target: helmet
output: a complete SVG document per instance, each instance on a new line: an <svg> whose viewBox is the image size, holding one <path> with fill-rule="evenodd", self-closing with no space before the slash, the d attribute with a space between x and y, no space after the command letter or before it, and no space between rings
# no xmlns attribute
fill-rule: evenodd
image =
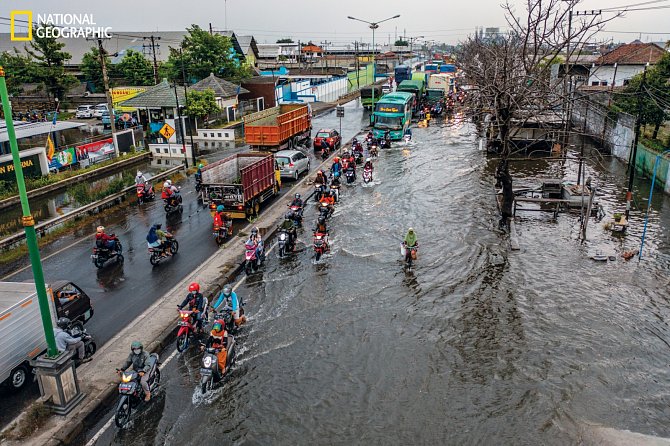
<svg viewBox="0 0 670 446"><path fill-rule="evenodd" d="M221 322L217 321L213 324L212 328L212 332L221 332L223 329Z"/></svg>
<svg viewBox="0 0 670 446"><path fill-rule="evenodd" d="M143 349L143 344L139 341L133 341L131 344L131 348L132 350L139 349Z"/></svg>
<svg viewBox="0 0 670 446"><path fill-rule="evenodd" d="M170 186L172 185L172 181L168 179L167 181L166 179L166 183L169 185L167 186Z"/></svg>
<svg viewBox="0 0 670 446"><path fill-rule="evenodd" d="M139 177L143 175L141 171L138 170L137 172L137 176Z"/></svg>
<svg viewBox="0 0 670 446"><path fill-rule="evenodd" d="M367 159L366 157L366 162L371 162L371 158L369 156Z"/></svg>
<svg viewBox="0 0 670 446"><path fill-rule="evenodd" d="M163 184L163 188L168 188L172 185L167 181L166 180Z"/></svg>
<svg viewBox="0 0 670 446"><path fill-rule="evenodd" d="M152 226L157 230L161 229L162 225L161 223L156 223Z"/></svg>
<svg viewBox="0 0 670 446"><path fill-rule="evenodd" d="M101 234L102 232L103 234L105 230L104 226L98 226L96 229L96 233Z"/></svg>
<svg viewBox="0 0 670 446"><path fill-rule="evenodd" d="M222 292L225 298L230 297L232 293L232 289L230 285L229 286L228 284L224 286Z"/></svg>
<svg viewBox="0 0 670 446"><path fill-rule="evenodd" d="M190 284L188 290L191 292L198 292L200 291L200 287L198 283L196 282L194 282Z"/></svg>
<svg viewBox="0 0 670 446"><path fill-rule="evenodd" d="M57 326L62 329L66 329L70 324L70 319L66 317L60 317L57 322Z"/></svg>
<svg viewBox="0 0 670 446"><path fill-rule="evenodd" d="M340 158L336 156L334 159L334 162L337 163L340 161Z"/></svg>
<svg viewBox="0 0 670 446"><path fill-rule="evenodd" d="M198 165L198 169L201 169L205 166L201 163L199 164Z"/></svg>
<svg viewBox="0 0 670 446"><path fill-rule="evenodd" d="M296 199L300 199L301 198L301 194L297 193L296 192L295 197Z"/></svg>
<svg viewBox="0 0 670 446"><path fill-rule="evenodd" d="M259 232L258 231L257 227L253 227L251 230L251 234L254 235L255 235Z"/></svg>
<svg viewBox="0 0 670 446"><path fill-rule="evenodd" d="M318 172L317 170L317 176L322 175L323 175L323 173L320 169Z"/></svg>
<svg viewBox="0 0 670 446"><path fill-rule="evenodd" d="M218 205L216 209L217 212L223 212L225 208L224 209L224 205Z"/></svg>
<svg viewBox="0 0 670 446"><path fill-rule="evenodd" d="M294 212L290 211L285 214L285 219L287 220L291 220L293 217L293 213Z"/></svg>
<svg viewBox="0 0 670 446"><path fill-rule="evenodd" d="M318 221L319 224L325 224L325 222L326 220L324 216L320 216L317 221Z"/></svg>

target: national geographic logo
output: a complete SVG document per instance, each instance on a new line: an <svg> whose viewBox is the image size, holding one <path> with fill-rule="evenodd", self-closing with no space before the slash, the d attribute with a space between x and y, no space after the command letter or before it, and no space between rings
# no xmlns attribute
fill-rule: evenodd
<svg viewBox="0 0 670 446"><path fill-rule="evenodd" d="M10 37L12 41L28 41L32 40L32 11L26 10L16 10L10 12ZM23 35L17 35L16 30L16 19L18 15L20 20L27 22L27 34Z"/></svg>
<svg viewBox="0 0 670 446"><path fill-rule="evenodd" d="M37 14L37 23L40 25L35 27L34 32L37 37L42 38L90 38L94 37L99 38L112 38L111 27L107 27L97 26L92 14L49 13L45 14ZM12 41L30 41L33 37L33 15L32 11L24 10L16 10L10 12L10 37ZM25 27L27 31L23 34L16 34L16 22L26 23L20 27Z"/></svg>

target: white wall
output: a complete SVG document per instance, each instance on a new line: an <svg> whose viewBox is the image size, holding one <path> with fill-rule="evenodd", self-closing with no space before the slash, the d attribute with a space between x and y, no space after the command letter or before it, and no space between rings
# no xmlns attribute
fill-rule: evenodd
<svg viewBox="0 0 670 446"><path fill-rule="evenodd" d="M636 75L643 72L644 69L644 65L619 65L616 69L616 79L615 76L615 66L596 66L591 68L588 83L589 87L594 82L601 82L606 81L608 86L611 86L614 80L616 86L623 86L625 80L629 80Z"/></svg>
<svg viewBox="0 0 670 446"><path fill-rule="evenodd" d="M185 157L184 153L181 152L182 146L181 144L149 144L149 150L151 153L154 160L158 158L164 158L179 159L183 160ZM190 161L192 158L192 152L190 144L186 144L186 158Z"/></svg>
<svg viewBox="0 0 670 446"><path fill-rule="evenodd" d="M234 129L197 129L197 135L198 136L194 135L194 139L206 141L234 141L235 137L234 133Z"/></svg>

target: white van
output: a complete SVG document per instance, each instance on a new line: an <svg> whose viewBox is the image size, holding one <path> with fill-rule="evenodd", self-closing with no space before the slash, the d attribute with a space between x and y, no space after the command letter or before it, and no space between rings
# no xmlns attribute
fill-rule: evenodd
<svg viewBox="0 0 670 446"><path fill-rule="evenodd" d="M102 115L104 111L108 111L108 107L106 103L102 103L96 105L93 110L93 117L94 117L100 120L102 119Z"/></svg>
<svg viewBox="0 0 670 446"><path fill-rule="evenodd" d="M93 116L93 106L89 105L83 105L78 107L76 112L75 114L75 118L79 119L88 118L92 118Z"/></svg>

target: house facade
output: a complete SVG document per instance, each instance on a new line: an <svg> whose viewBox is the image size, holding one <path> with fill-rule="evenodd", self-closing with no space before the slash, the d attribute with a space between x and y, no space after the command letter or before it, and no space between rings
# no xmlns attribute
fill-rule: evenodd
<svg viewBox="0 0 670 446"><path fill-rule="evenodd" d="M592 86L625 86L636 75L642 72L647 64L652 65L656 64L663 56L666 52L663 48L653 43L644 43L637 41L632 43L622 45L598 58L593 64L590 69L587 85Z"/></svg>

